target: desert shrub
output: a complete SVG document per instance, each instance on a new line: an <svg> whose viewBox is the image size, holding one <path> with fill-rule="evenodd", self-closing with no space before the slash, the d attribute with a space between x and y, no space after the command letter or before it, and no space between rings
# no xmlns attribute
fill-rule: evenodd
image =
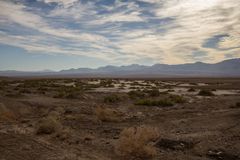
<svg viewBox="0 0 240 160"><path fill-rule="evenodd" d="M66 93L65 96L65 98L70 99L74 99L78 98L77 93L75 92L69 92L71 93Z"/></svg>
<svg viewBox="0 0 240 160"><path fill-rule="evenodd" d="M153 90L148 90L146 91L148 95L148 96L152 97L156 97L160 95L160 93L158 89L151 89Z"/></svg>
<svg viewBox="0 0 240 160"><path fill-rule="evenodd" d="M125 88L126 87L124 83L121 83L120 87L123 88Z"/></svg>
<svg viewBox="0 0 240 160"><path fill-rule="evenodd" d="M194 92L197 91L193 88L190 88L189 87L188 92Z"/></svg>
<svg viewBox="0 0 240 160"><path fill-rule="evenodd" d="M157 150L156 149L153 145L152 142L156 140L159 136L159 133L157 129L153 127L145 126L142 126L138 127L132 127L123 129L115 146L115 150L117 154L131 158L141 158L143 159L150 158L156 155L157 154Z"/></svg>
<svg viewBox="0 0 240 160"><path fill-rule="evenodd" d="M113 95L109 95L103 98L105 99L103 100L105 104L106 103L115 103L120 101L121 100L120 97L114 94Z"/></svg>
<svg viewBox="0 0 240 160"><path fill-rule="evenodd" d="M117 122L121 120L122 113L121 113L118 111L114 109L99 107L98 106L95 110L95 113L97 117L97 119L103 122Z"/></svg>
<svg viewBox="0 0 240 160"><path fill-rule="evenodd" d="M143 91L137 90L139 91L130 91L128 92L128 96L133 99L137 98L141 98L145 97L145 93L141 92Z"/></svg>
<svg viewBox="0 0 240 160"><path fill-rule="evenodd" d="M64 86L64 87L59 88L56 94L57 95L52 96L55 98L62 98L75 99L79 97L77 95L80 93L77 91L81 91L80 90L79 88L69 87Z"/></svg>
<svg viewBox="0 0 240 160"><path fill-rule="evenodd" d="M140 85L140 83L136 81L133 82L129 84L132 86L136 86Z"/></svg>
<svg viewBox="0 0 240 160"><path fill-rule="evenodd" d="M70 138L71 136L71 130L68 128L64 129L62 129L62 130L56 133L56 138L60 139L59 140L63 141Z"/></svg>
<svg viewBox="0 0 240 160"><path fill-rule="evenodd" d="M131 87L128 88L130 89L134 89L132 90L137 89L139 88L135 86L131 86Z"/></svg>
<svg viewBox="0 0 240 160"><path fill-rule="evenodd" d="M152 106L163 106L161 107L173 106L174 104L174 102L167 98L166 99L156 100L145 99L137 101L135 104L137 105Z"/></svg>
<svg viewBox="0 0 240 160"><path fill-rule="evenodd" d="M0 87L3 88L4 88L9 85L10 82L9 81L1 80L0 83Z"/></svg>
<svg viewBox="0 0 240 160"><path fill-rule="evenodd" d="M240 107L240 102L237 102L236 105L238 107Z"/></svg>
<svg viewBox="0 0 240 160"><path fill-rule="evenodd" d="M183 97L178 95L171 95L169 96L170 100L171 100L176 103L185 103L186 101L187 100Z"/></svg>
<svg viewBox="0 0 240 160"><path fill-rule="evenodd" d="M63 92L59 92L57 93L52 97L57 98L64 98L65 97L65 93Z"/></svg>
<svg viewBox="0 0 240 160"><path fill-rule="evenodd" d="M101 80L100 82L100 86L107 87L114 87L113 83L112 85L113 81L110 79L106 80Z"/></svg>
<svg viewBox="0 0 240 160"><path fill-rule="evenodd" d="M37 89L38 93L45 94L46 92L47 90L48 92L48 88L44 87L40 87Z"/></svg>
<svg viewBox="0 0 240 160"><path fill-rule="evenodd" d="M200 90L198 94L198 95L203 96L214 96L214 95L211 91L207 90Z"/></svg>
<svg viewBox="0 0 240 160"><path fill-rule="evenodd" d="M198 84L194 82L191 82L188 84L193 85L198 85Z"/></svg>
<svg viewBox="0 0 240 160"><path fill-rule="evenodd" d="M5 95L6 97L17 98L24 96L23 95L23 94L17 91L18 92L14 91L16 92L9 91L11 92L7 92Z"/></svg>
<svg viewBox="0 0 240 160"><path fill-rule="evenodd" d="M19 93L29 93L27 94L31 93L31 90L24 88L22 89L21 90L20 88Z"/></svg>
<svg viewBox="0 0 240 160"><path fill-rule="evenodd" d="M57 120L58 119L60 119L60 114L61 116L60 112L56 111L51 111L48 113L48 117L51 117Z"/></svg>
<svg viewBox="0 0 240 160"><path fill-rule="evenodd" d="M49 117L44 118L41 120L37 129L37 134L51 134L55 132L60 131L62 127L59 121L52 117L48 116Z"/></svg>
<svg viewBox="0 0 240 160"><path fill-rule="evenodd" d="M238 102L233 105L229 107L231 108L240 108L240 102Z"/></svg>

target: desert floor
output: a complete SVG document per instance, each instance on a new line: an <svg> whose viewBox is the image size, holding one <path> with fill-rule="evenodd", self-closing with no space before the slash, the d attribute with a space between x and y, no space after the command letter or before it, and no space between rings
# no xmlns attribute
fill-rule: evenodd
<svg viewBox="0 0 240 160"><path fill-rule="evenodd" d="M149 79L70 79L59 79L43 78L39 79L4 78L0 80L0 160L118 160L139 159L172 160L240 160L240 79L228 78L207 78Z"/></svg>

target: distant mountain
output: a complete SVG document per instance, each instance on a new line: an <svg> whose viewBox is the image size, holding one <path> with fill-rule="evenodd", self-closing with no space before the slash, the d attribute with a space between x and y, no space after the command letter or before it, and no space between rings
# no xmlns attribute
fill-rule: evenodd
<svg viewBox="0 0 240 160"><path fill-rule="evenodd" d="M135 64L130 65L126 66L110 66L112 65L96 68L98 69L83 68L64 70L57 72L52 71L32 72L10 71L0 71L0 76L11 76L9 77L16 76L63 76L86 77L187 77L205 77L203 76L210 77L240 77L240 58L236 59L232 59L213 64L204 63L200 62L183 64L175 65L159 64L155 64L151 66L147 66Z"/></svg>

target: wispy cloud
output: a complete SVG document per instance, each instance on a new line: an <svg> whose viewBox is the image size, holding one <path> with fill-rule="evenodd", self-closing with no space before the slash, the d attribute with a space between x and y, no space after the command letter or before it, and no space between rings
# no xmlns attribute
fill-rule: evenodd
<svg viewBox="0 0 240 160"><path fill-rule="evenodd" d="M198 60L209 62L214 62L222 60L228 57L240 57L240 9L239 11L240 2L233 0L170 0L166 1L158 0L144 0L125 2L117 0L113 3L99 0L95 1L63 0L37 0L43 7L39 9L28 3L15 3L12 1L0 1L0 43L20 47L31 53L38 52L49 54L71 54L88 56L106 60L110 63L122 64L135 63L139 61L150 60L154 63L169 63L174 64L179 63L192 62ZM214 38L223 35L227 35L220 38L218 40ZM215 42L209 43L210 38Z"/></svg>

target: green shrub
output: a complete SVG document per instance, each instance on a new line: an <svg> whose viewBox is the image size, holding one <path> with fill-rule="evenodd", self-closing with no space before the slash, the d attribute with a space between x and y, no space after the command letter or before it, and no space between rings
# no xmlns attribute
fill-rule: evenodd
<svg viewBox="0 0 240 160"><path fill-rule="evenodd" d="M186 101L187 100L183 97L178 95L171 95L169 96L170 100L171 100L176 103L185 103Z"/></svg>
<svg viewBox="0 0 240 160"><path fill-rule="evenodd" d="M174 104L174 102L169 99L155 100L143 99L145 100L140 100L135 103L137 105L152 106L163 106L161 107L173 106Z"/></svg>
<svg viewBox="0 0 240 160"><path fill-rule="evenodd" d="M214 95L211 91L207 90L200 90L198 94L198 95L203 96L214 96Z"/></svg>

